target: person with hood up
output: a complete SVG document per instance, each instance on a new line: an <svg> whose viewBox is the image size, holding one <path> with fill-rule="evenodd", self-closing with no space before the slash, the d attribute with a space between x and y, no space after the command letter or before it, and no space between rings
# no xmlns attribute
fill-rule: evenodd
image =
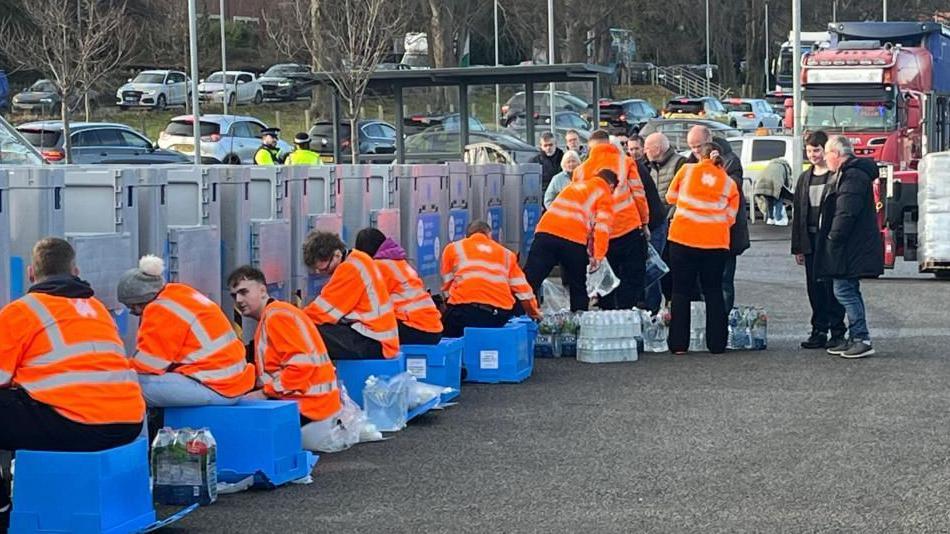
<svg viewBox="0 0 950 534"><path fill-rule="evenodd" d="M877 221L872 183L878 176L878 167L872 159L855 157L852 145L846 136L835 135L825 144L825 155L829 169L837 174L834 184L825 188L820 208L816 255L814 268L817 279L831 279L835 298L846 309L850 339L835 347L828 348L827 353L845 358L861 358L875 354L866 320L866 309L860 289L860 279L880 276L883 272L883 246Z"/></svg>
<svg viewBox="0 0 950 534"><path fill-rule="evenodd" d="M389 291L397 322L400 345L437 345L441 341L443 330L441 314L418 274L408 262L405 250L395 241L376 228L364 228L357 233L354 249L363 252L373 258Z"/></svg>
<svg viewBox="0 0 950 534"><path fill-rule="evenodd" d="M783 199L787 197L792 172L791 167L785 159L780 157L770 160L762 173L756 180L754 186L754 198L759 209L765 215L768 225L787 226L789 222Z"/></svg>

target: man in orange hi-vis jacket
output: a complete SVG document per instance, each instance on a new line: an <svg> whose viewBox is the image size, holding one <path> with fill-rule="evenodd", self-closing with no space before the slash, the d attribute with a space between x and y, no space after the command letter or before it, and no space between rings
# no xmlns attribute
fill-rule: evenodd
<svg viewBox="0 0 950 534"><path fill-rule="evenodd" d="M618 184L613 193L613 222L611 226L610 241L606 257L621 284L599 302L602 309L631 309L643 301L646 260L646 250L648 235L649 209L643 184L639 175L636 162L611 142L606 131L597 129L591 136L589 142L590 150L588 158L574 173L574 180L583 180L595 175L600 169L609 169L618 176Z"/></svg>
<svg viewBox="0 0 950 534"><path fill-rule="evenodd" d="M580 181L573 181L560 192L538 223L535 236L525 264L525 274L535 294L539 293L543 282L556 265L561 265L563 278L569 287L571 311L587 310L589 303L586 287L586 273L588 268L596 268L605 257L608 251L610 230L613 219L613 200L612 193L617 184L617 175L609 169L602 169L594 177Z"/></svg>

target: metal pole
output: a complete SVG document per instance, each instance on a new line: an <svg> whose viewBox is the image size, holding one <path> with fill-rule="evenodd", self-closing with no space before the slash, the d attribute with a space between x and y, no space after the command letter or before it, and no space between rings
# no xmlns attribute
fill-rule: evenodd
<svg viewBox="0 0 950 534"><path fill-rule="evenodd" d="M832 21L836 23L837 21L837 0L833 0L832 7Z"/></svg>
<svg viewBox="0 0 950 534"><path fill-rule="evenodd" d="M706 87L705 91L707 97L710 93L710 87L712 74L710 54L710 29L709 6L709 0L705 0L705 10L706 32L705 38L706 46L706 63L705 67L706 77Z"/></svg>
<svg viewBox="0 0 950 534"><path fill-rule="evenodd" d="M548 0L548 64L553 66L555 57L554 21L554 0ZM555 84L551 81L549 98L550 108L550 130L556 137L555 95Z"/></svg>
<svg viewBox="0 0 950 534"><path fill-rule="evenodd" d="M888 5L887 0L883 0L883 20L885 23L888 19Z"/></svg>
<svg viewBox="0 0 950 534"><path fill-rule="evenodd" d="M769 19L769 4L767 0L765 2L765 27L764 31L765 41L765 92L768 93L770 89L770 52Z"/></svg>
<svg viewBox="0 0 950 534"><path fill-rule="evenodd" d="M793 115L793 156L792 169L801 169L802 161L802 151L801 147L802 141L801 92L801 28L801 0L792 0L793 51Z"/></svg>
<svg viewBox="0 0 950 534"><path fill-rule="evenodd" d="M500 65L499 56L499 33L498 4L498 0L494 0L494 49L494 54L495 66ZM500 106L500 89L498 84L495 84L495 106L494 111L496 123L501 127Z"/></svg>
<svg viewBox="0 0 950 534"><path fill-rule="evenodd" d="M220 38L221 46L221 67L224 78L223 86L226 88L227 83L226 78L226 74L227 70L226 65L226 47L225 24L225 0L220 0L219 5ZM227 116L228 112L227 94L225 89L225 95L223 99L223 114Z"/></svg>
<svg viewBox="0 0 950 534"><path fill-rule="evenodd" d="M197 15L196 0L188 0L189 28L190 64L192 97L191 95L193 118L194 156L194 166L200 166L201 162L200 115L198 85L198 80L199 76L198 65L197 32Z"/></svg>

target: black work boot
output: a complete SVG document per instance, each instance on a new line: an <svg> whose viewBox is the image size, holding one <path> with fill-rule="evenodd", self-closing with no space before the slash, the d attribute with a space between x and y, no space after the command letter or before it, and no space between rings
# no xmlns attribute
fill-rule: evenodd
<svg viewBox="0 0 950 534"><path fill-rule="evenodd" d="M805 341L801 342L801 347L805 349L820 349L826 347L827 339L827 334L821 332L813 331L809 337Z"/></svg>

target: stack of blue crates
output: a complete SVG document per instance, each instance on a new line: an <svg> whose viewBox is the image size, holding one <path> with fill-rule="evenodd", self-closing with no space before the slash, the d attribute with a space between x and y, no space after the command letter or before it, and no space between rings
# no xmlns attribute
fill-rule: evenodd
<svg viewBox="0 0 950 534"><path fill-rule="evenodd" d="M515 321L500 328L466 328L464 336L465 349L463 359L463 365L466 370L466 381L481 383L521 383L532 374L534 359L533 350L534 336L525 322Z"/></svg>

